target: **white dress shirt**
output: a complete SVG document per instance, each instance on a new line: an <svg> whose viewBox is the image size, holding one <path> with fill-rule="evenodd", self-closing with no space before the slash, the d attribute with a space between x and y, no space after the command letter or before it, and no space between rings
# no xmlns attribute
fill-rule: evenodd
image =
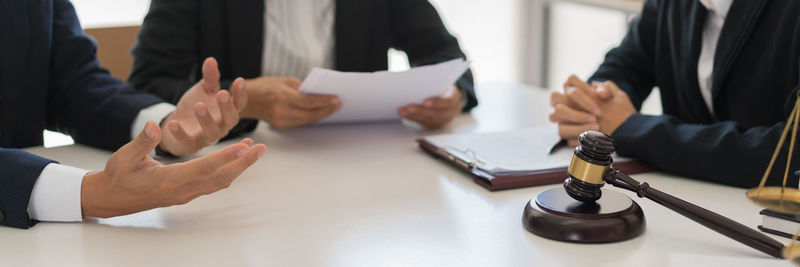
<svg viewBox="0 0 800 267"><path fill-rule="evenodd" d="M81 191L82 179L89 171L60 164L52 163L46 166L35 183L33 189L28 207L29 217L41 221L54 221L65 222L82 221L81 198ZM175 106L165 103L159 103L141 110L134 121L131 133L131 138L137 136L144 128L147 121L159 122L169 114L175 110Z"/></svg>
<svg viewBox="0 0 800 267"><path fill-rule="evenodd" d="M335 0L265 0L264 29L264 42L262 62L262 76L282 76L293 77L303 80L313 67L320 67L332 69L335 65L334 46L334 34Z"/></svg>
<svg viewBox="0 0 800 267"><path fill-rule="evenodd" d="M703 30L701 52L697 67L698 71L698 78L701 94L710 113L714 116L712 95L713 69L716 50L719 37L722 28L727 14L733 0L699 0L704 5L708 12Z"/></svg>

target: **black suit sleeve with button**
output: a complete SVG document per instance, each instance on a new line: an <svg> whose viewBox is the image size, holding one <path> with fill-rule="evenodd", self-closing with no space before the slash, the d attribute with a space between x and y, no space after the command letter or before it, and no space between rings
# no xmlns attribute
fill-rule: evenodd
<svg viewBox="0 0 800 267"><path fill-rule="evenodd" d="M27 212L29 202L34 185L44 167L53 161L16 149L25 147L42 145L42 132L45 128L69 134L78 142L105 149L116 150L130 140L132 123L141 109L162 102L158 97L135 90L129 85L111 77L109 73L100 67L96 57L96 47L92 39L84 35L73 7L69 0L43 0L39 1L0 1L0 25L4 25L3 36L0 40L0 91L3 95L2 104L2 121L0 135L0 225L22 228L28 228L34 224Z"/></svg>
<svg viewBox="0 0 800 267"><path fill-rule="evenodd" d="M714 113L709 111L700 93L697 72L703 25L707 12L700 2L691 0L666 1L647 0L641 14L634 19L630 29L620 46L610 51L602 64L590 80L615 82L629 95L635 107L639 108L655 86L659 88L664 115L634 114L612 133L620 155L638 158L670 173L739 187L753 187L757 186L777 144L779 137L795 101L800 78L800 2L755 0L733 2L721 33L715 58L712 91ZM788 145L785 144L769 179L769 184L780 184L786 166ZM800 158L796 154L790 165L791 172L800 168ZM797 177L790 177L790 184L796 187Z"/></svg>

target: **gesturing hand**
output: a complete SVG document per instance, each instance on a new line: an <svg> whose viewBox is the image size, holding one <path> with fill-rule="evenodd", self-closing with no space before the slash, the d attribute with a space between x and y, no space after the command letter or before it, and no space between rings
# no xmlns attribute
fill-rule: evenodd
<svg viewBox="0 0 800 267"><path fill-rule="evenodd" d="M398 108L398 112L399 116L416 122L427 128L439 128L450 122L454 117L460 113L462 108L460 104L461 103L462 93L455 88L453 88L442 96L434 97L426 99L420 104L409 104L402 107Z"/></svg>
<svg viewBox="0 0 800 267"><path fill-rule="evenodd" d="M186 162L165 166L149 157L148 153L158 145L162 135L160 129L152 122L148 122L143 131L132 141L121 148L110 157L104 170L87 174L83 180L81 191L81 208L84 216L104 218L125 215L155 208L187 203L193 199L225 188L246 169L265 153L266 148L263 144L254 145L252 140L248 139L201 158Z"/></svg>
<svg viewBox="0 0 800 267"><path fill-rule="evenodd" d="M340 109L342 104L338 97L334 95L326 95L308 94L298 91L301 82L295 78L287 77L261 77L246 80L248 97L249 101L246 108L241 112L242 117L259 119L265 121L272 127L280 130L284 130L314 123L321 119L326 117Z"/></svg>
<svg viewBox="0 0 800 267"><path fill-rule="evenodd" d="M188 90L181 98L176 107L176 111L165 119L163 124L165 128L164 137L161 144L161 148L175 155L182 155L194 153L207 145L216 143L219 139L227 135L228 131L239 122L239 112L245 108L247 101L243 78L238 78L233 82L229 91L220 90L220 75L216 60L208 57L204 62L202 67L203 79Z"/></svg>

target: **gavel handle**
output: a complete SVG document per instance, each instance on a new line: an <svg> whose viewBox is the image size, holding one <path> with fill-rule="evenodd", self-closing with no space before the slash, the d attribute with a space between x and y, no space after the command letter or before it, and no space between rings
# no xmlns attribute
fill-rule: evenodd
<svg viewBox="0 0 800 267"><path fill-rule="evenodd" d="M627 175L613 168L605 178L606 183L635 192L641 198L645 197L686 217L743 244L777 258L783 258L781 252L785 245L759 232L723 216L673 196L653 188L646 182L641 183Z"/></svg>

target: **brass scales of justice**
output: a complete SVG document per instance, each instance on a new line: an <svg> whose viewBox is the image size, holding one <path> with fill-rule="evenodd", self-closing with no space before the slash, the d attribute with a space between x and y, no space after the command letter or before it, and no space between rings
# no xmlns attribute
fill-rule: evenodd
<svg viewBox="0 0 800 267"><path fill-rule="evenodd" d="M647 198L736 241L774 257L787 259L800 267L800 246L797 242L800 229L787 246L751 228L708 210L653 188L647 182L640 182L613 168L611 154L616 151L615 141L610 137L597 131L587 131L580 135L579 140L580 145L575 148L563 188L555 188L543 191L526 204L523 212L522 223L527 230L539 236L559 241L578 243L604 243L621 241L633 238L644 232L645 222L643 211L630 197L618 192L601 188L605 183L634 192L641 198ZM800 90L798 96L765 172L758 187L747 191L746 196L757 205L778 212L800 215L800 189L786 187L800 119ZM792 132L782 186L778 187L765 187L765 183L786 140L791 128Z"/></svg>

